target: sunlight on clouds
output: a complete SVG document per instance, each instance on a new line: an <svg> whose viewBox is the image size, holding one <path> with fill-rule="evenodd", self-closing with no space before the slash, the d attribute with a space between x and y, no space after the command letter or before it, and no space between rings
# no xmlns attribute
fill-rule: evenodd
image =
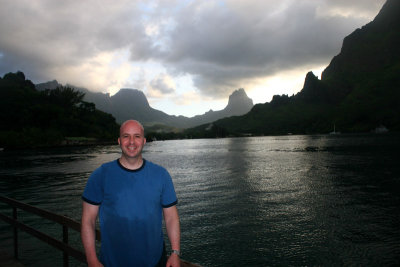
<svg viewBox="0 0 400 267"><path fill-rule="evenodd" d="M54 77L63 77L64 80L60 83L68 83L79 87L83 87L93 91L104 92L108 92L112 94L116 93L129 79L132 71L132 67L126 59L124 59L125 51L120 51L116 52L103 52L77 66L72 66L63 70L63 75L58 74L58 70L55 70Z"/></svg>
<svg viewBox="0 0 400 267"><path fill-rule="evenodd" d="M172 97L168 98L162 98L152 99L152 101L149 101L152 107L165 112L170 115L182 115L188 117L192 117L196 115L200 115L205 113L212 109L214 111L222 110L228 103L228 99L220 100L216 100L211 97L204 97L204 95L200 95L196 90L189 90L191 91L186 91L180 94L177 94Z"/></svg>
<svg viewBox="0 0 400 267"><path fill-rule="evenodd" d="M351 9L345 9L338 7L328 8L319 6L316 10L316 16L324 18L328 17L351 17L368 18L370 17L369 13L359 12L355 15Z"/></svg>
<svg viewBox="0 0 400 267"><path fill-rule="evenodd" d="M196 89L193 85L193 81L191 75L180 75L182 76L173 77L176 88L173 94L168 95L168 97L161 97L157 95L148 99L151 106L156 109L161 110L170 115L182 115L188 117L194 117L192 116L203 114L211 109L215 111L224 109L228 103L228 98L220 99L216 99L212 96L206 96Z"/></svg>
<svg viewBox="0 0 400 267"><path fill-rule="evenodd" d="M304 69L299 70L294 70L282 72L276 75L259 79L252 84L246 88L244 88L248 96L253 99L253 104L271 102L273 95L281 95L285 94L291 96L298 93L303 87L305 78L308 71ZM317 66L310 69L314 74L320 78L322 71L326 68L325 64L324 66Z"/></svg>
<svg viewBox="0 0 400 267"><path fill-rule="evenodd" d="M206 95L200 91L194 86L192 76L187 74L182 76L174 77L176 81L177 87L175 96L170 100L176 110L172 111L175 114L183 114L186 116L192 116L202 114L210 110L216 111L225 108L228 103L228 96L221 99L211 95ZM234 90L232 88L232 93Z"/></svg>
<svg viewBox="0 0 400 267"><path fill-rule="evenodd" d="M362 1L354 2L349 1L325 2L321 2L316 8L316 13L317 17L338 17L353 18L357 18L367 21L374 17L379 9L383 4L386 0L376 0L367 4Z"/></svg>
<svg viewBox="0 0 400 267"><path fill-rule="evenodd" d="M176 86L175 94L169 94L167 98L157 90L152 90L152 96L149 100L150 105L154 108L161 110L171 115L183 115L188 117L203 114L211 109L215 111L224 109L228 103L229 94L225 97L217 99L213 95L206 96L193 86L193 82L190 75L184 75L186 76L174 77ZM253 104L271 102L273 95L279 95L286 94L290 96L297 93L302 89L307 72L311 70L316 76L320 77L322 72L326 66L307 66L303 68L281 72L273 76L250 80L243 81L241 86L232 87L231 93L238 88L243 87L248 95L253 101ZM162 78L162 81L165 77L164 75L155 76L155 80ZM173 77L167 76L170 80Z"/></svg>
<svg viewBox="0 0 400 267"><path fill-rule="evenodd" d="M198 102L202 101L200 96L196 91L192 90L191 91L187 91L183 93L178 95L172 99L172 102L177 105L180 106L189 106Z"/></svg>
<svg viewBox="0 0 400 267"><path fill-rule="evenodd" d="M298 0L266 1L248 0L186 1L174 0L152 1L89 1L3 1L0 10L0 32L5 37L0 39L0 71L23 70L35 82L57 79L60 83L83 87L93 91L114 94L122 88L132 88L140 90L146 95L152 107L170 114L197 115L212 109L221 111L227 104L229 95L242 86L255 104L269 102L274 95L294 95L302 89L307 71L315 69L314 74L319 76L323 67L314 67L322 62L328 63L329 59L339 52L342 38L375 17L385 0Z"/></svg>
<svg viewBox="0 0 400 267"><path fill-rule="evenodd" d="M130 62L131 66L131 76L129 80L124 85L125 88L132 88L140 90L144 92L150 103L152 98L156 98L168 96L174 91L176 87L176 83L173 78L166 74L166 70L160 63L153 61L149 60L145 62ZM163 94L163 92L166 93L168 94Z"/></svg>
<svg viewBox="0 0 400 267"><path fill-rule="evenodd" d="M194 90L191 90L178 95L178 97L174 98L173 101L176 104L180 106L189 106L204 101L209 101L212 99L205 99Z"/></svg>
<svg viewBox="0 0 400 267"><path fill-rule="evenodd" d="M214 98L201 95L195 90L191 90L186 92L179 95L173 99L173 103L177 106L185 113L181 114L187 114L191 116L203 114L208 111L212 109L214 111L222 110L228 103L228 98L221 100L217 100ZM206 105L203 103L207 103Z"/></svg>

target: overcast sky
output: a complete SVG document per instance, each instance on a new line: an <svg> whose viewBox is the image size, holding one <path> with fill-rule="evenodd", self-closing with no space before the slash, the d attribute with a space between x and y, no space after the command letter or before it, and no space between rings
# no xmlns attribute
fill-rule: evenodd
<svg viewBox="0 0 400 267"><path fill-rule="evenodd" d="M301 90L306 73L311 70L318 76L340 50L344 37L374 19L385 1L379 0L229 0L222 1L202 0L195 1L187 0L142 1L126 0L78 0L74 1L34 0L0 0L0 75L10 72L23 71L28 79L38 83L56 79L59 83L85 87L93 91L108 92L113 95L121 88L135 88L144 92L152 107L173 115L195 116L210 110L220 110L226 106L230 93L242 87L255 104L269 102L275 94L294 94Z"/></svg>

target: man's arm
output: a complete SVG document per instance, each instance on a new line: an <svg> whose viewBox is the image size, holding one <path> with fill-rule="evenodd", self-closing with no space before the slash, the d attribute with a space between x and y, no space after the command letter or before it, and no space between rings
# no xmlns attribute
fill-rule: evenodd
<svg viewBox="0 0 400 267"><path fill-rule="evenodd" d="M83 202L82 210L81 233L81 237L85 252L88 266L92 267L103 266L98 259L96 254L95 239L95 225L99 209L99 206L90 204L84 201Z"/></svg>
<svg viewBox="0 0 400 267"><path fill-rule="evenodd" d="M180 251L180 225L178 211L176 206L174 206L167 208L163 208L164 219L168 237L171 245L171 249ZM179 267L180 265L180 260L178 255L172 252L167 262L167 267Z"/></svg>

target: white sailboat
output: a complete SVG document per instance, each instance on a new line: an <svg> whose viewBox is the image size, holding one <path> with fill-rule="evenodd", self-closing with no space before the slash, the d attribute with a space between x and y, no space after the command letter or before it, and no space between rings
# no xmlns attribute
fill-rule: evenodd
<svg viewBox="0 0 400 267"><path fill-rule="evenodd" d="M330 132L331 135L335 135L340 134L340 132L336 132L336 126L334 123L334 127L333 132Z"/></svg>

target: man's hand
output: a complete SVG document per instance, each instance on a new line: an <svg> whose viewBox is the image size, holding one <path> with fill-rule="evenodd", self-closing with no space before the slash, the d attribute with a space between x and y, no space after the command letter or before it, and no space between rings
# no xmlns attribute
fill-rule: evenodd
<svg viewBox="0 0 400 267"><path fill-rule="evenodd" d="M172 253L168 259L166 266L167 267L180 267L180 259L178 255L174 253Z"/></svg>

